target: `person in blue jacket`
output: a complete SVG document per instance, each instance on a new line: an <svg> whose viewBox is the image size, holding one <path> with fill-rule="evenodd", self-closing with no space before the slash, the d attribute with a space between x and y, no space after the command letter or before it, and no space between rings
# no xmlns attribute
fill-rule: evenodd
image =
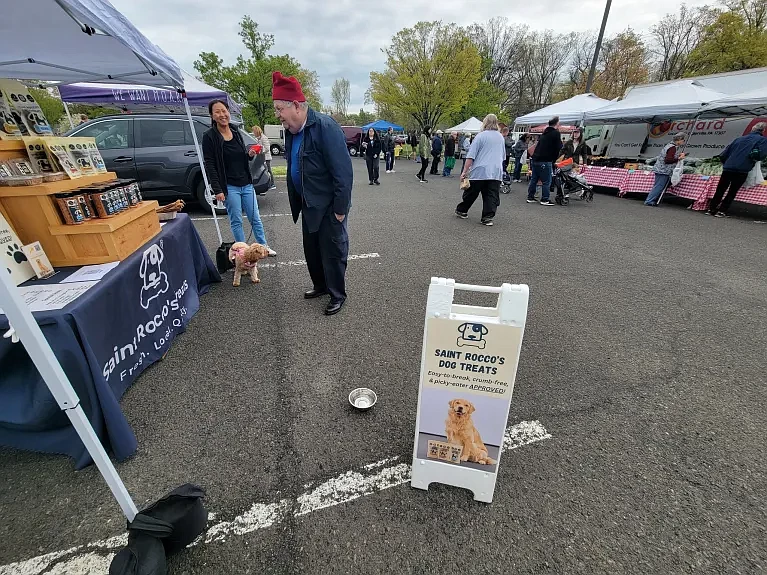
<svg viewBox="0 0 767 575"><path fill-rule="evenodd" d="M309 107L299 82L293 77L286 77L276 70L273 74L273 102L275 115L285 129L288 195L294 222L302 215L303 246L308 270L313 283L312 289L304 293L304 298L310 299L330 294L330 301L324 311L325 315L334 315L340 311L346 300L345 281L348 253L348 237L347 226L353 182L353 171L344 133L338 123L329 116L318 112Z"/></svg>
<svg viewBox="0 0 767 575"><path fill-rule="evenodd" d="M753 126L750 134L737 138L727 146L719 156L723 162L723 171L714 195L709 203L708 214L717 217L725 217L737 193L744 183L749 173L754 167L756 161L761 161L767 159L767 138L763 135L767 127L767 123L760 122Z"/></svg>
<svg viewBox="0 0 767 575"><path fill-rule="evenodd" d="M442 135L442 131L438 130L435 136L432 141L432 145L431 154L433 158L431 167L430 174L435 175L438 173L438 167L443 148Z"/></svg>

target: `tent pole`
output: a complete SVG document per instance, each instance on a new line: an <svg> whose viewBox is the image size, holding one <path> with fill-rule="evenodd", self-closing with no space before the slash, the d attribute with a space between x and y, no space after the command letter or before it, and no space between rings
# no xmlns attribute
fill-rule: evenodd
<svg viewBox="0 0 767 575"><path fill-rule="evenodd" d="M58 404L61 410L65 412L105 480L129 522L133 521L138 511L130 495L80 406L80 401L46 339L7 273L0 269L0 304L9 321Z"/></svg>
<svg viewBox="0 0 767 575"><path fill-rule="evenodd" d="M71 128L72 129L75 127L68 107L67 102L62 100L67 117Z"/></svg>
<svg viewBox="0 0 767 575"><path fill-rule="evenodd" d="M210 188L204 163L204 159L198 141L189 103L185 92L182 92L183 99L187 116L189 122L197 156L205 186L205 200L210 204L218 238L219 244L223 243L223 240L218 221L214 203L209 193Z"/></svg>

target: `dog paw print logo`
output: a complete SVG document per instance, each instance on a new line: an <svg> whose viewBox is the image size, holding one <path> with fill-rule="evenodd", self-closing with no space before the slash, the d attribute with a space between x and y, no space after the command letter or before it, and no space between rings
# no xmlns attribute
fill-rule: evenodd
<svg viewBox="0 0 767 575"><path fill-rule="evenodd" d="M141 289L141 305L144 309L148 309L150 302L161 294L167 292L169 288L167 274L162 270L161 265L164 259L164 253L159 245L155 244L144 251L139 274L143 281L143 285Z"/></svg>
<svg viewBox="0 0 767 575"><path fill-rule="evenodd" d="M8 246L6 253L8 257L13 259L16 264L20 264L28 260L22 249L18 244L14 243L14 244Z"/></svg>
<svg viewBox="0 0 767 575"><path fill-rule="evenodd" d="M458 328L460 334L457 340L457 346L460 347L469 346L478 348L484 350L487 342L483 337L489 333L487 327L481 324L468 322L460 325Z"/></svg>

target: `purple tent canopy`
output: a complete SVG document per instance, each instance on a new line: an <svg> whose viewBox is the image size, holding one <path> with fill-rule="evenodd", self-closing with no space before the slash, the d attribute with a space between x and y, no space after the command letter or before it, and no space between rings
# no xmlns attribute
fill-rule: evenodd
<svg viewBox="0 0 767 575"><path fill-rule="evenodd" d="M181 94L175 90L139 85L95 83L77 83L57 86L63 102L115 107L126 110L144 110L151 109L184 113L184 106ZM228 93L209 86L184 72L184 84L189 103L194 112L207 115L207 106L212 99L221 99L228 102L233 118L241 120L241 106L229 97Z"/></svg>

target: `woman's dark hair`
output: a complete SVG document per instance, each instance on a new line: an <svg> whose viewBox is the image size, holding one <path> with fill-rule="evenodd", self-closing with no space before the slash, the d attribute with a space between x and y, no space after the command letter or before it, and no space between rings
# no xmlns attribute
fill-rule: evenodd
<svg viewBox="0 0 767 575"><path fill-rule="evenodd" d="M424 126L422 130L422 133L428 137L429 135L430 137L430 127L428 126Z"/></svg>
<svg viewBox="0 0 767 575"><path fill-rule="evenodd" d="M214 99L209 102L208 106L209 114L212 118L212 110L215 104L222 104L229 111L229 107L228 103L220 99Z"/></svg>
<svg viewBox="0 0 767 575"><path fill-rule="evenodd" d="M526 142L527 138L527 134L525 133L526 134L522 134L519 139L524 142Z"/></svg>

